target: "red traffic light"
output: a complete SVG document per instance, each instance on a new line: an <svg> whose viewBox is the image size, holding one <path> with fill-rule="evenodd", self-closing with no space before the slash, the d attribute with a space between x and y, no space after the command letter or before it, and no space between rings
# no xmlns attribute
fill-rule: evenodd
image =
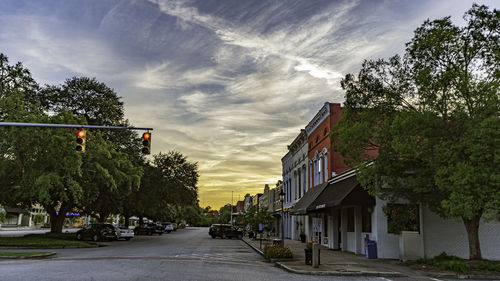
<svg viewBox="0 0 500 281"><path fill-rule="evenodd" d="M83 130L78 130L77 132L77 136L78 138L82 138L85 137L85 131Z"/></svg>
<svg viewBox="0 0 500 281"><path fill-rule="evenodd" d="M143 154L150 154L151 150L151 133L147 132L142 134L142 144L143 146L141 150Z"/></svg>
<svg viewBox="0 0 500 281"><path fill-rule="evenodd" d="M86 138L86 134L85 130L78 130L76 135L76 145L75 149L77 152L84 153L85 151Z"/></svg>

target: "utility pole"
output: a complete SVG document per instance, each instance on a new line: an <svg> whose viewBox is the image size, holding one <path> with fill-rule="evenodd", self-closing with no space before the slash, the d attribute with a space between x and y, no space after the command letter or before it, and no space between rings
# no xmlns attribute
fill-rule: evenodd
<svg viewBox="0 0 500 281"><path fill-rule="evenodd" d="M231 215L230 213L231 221L231 225L233 225L233 218L232 220L233 212L233 195L234 191L232 191L231 207L231 211L230 209Z"/></svg>

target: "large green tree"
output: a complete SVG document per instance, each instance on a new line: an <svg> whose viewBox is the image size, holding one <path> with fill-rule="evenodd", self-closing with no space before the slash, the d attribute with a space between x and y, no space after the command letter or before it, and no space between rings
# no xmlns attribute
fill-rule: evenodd
<svg viewBox="0 0 500 281"><path fill-rule="evenodd" d="M84 188L84 200L80 202L79 206L84 212L97 218L103 223L110 214L115 214L125 211L124 199L134 191L138 189L141 178L144 161L139 148L139 138L135 132L128 130L94 130L87 133L87 150L83 157L82 176L77 179ZM47 111L57 113L64 110L69 110L74 114L83 118L90 124L105 126L129 126L128 121L124 119L124 108L120 98L114 90L102 82L98 81L94 78L82 77L75 77L66 80L64 84L55 86L46 86L38 92L37 96Z"/></svg>
<svg viewBox="0 0 500 281"><path fill-rule="evenodd" d="M387 60L365 61L357 77L350 74L343 79L341 84L346 93L345 107L341 121L332 130L331 137L334 149L340 152L348 165L359 165L358 179L368 191L389 201L404 198L428 207L443 217L462 220L468 235L470 259L482 259L479 237L479 224L482 217L487 219L500 213L500 93L500 12L483 6L474 5L464 16L465 26L455 26L448 17L432 21L427 20L415 32L403 57L395 56ZM366 150L378 149L378 155L372 162Z"/></svg>
<svg viewBox="0 0 500 281"><path fill-rule="evenodd" d="M196 163L191 162L179 152L172 151L167 153L160 153L153 156L153 160L143 165L144 174L141 183L140 189L132 193L125 200L124 214L131 215L133 214L141 217L145 216L149 218L160 220L171 220L180 218L181 207L186 206L197 206L197 184L199 176Z"/></svg>
<svg viewBox="0 0 500 281"><path fill-rule="evenodd" d="M122 210L122 201L134 191L139 189L142 173L142 167L135 165L130 159L130 155L116 150L115 146L112 142L104 140L101 131L95 131L87 134L87 148L86 152L83 156L82 175L80 182L85 186L83 199L81 201L79 206L84 212L97 218L101 222L105 222L110 214L119 214Z"/></svg>

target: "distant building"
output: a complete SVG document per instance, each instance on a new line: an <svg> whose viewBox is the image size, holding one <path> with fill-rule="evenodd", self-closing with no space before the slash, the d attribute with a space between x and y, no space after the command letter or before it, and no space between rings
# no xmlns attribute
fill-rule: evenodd
<svg viewBox="0 0 500 281"><path fill-rule="evenodd" d="M245 212L245 205L243 200L241 200L237 202L236 207L236 213L239 213L240 214Z"/></svg>
<svg viewBox="0 0 500 281"><path fill-rule="evenodd" d="M252 206L255 206L257 211L261 210L260 209L260 198L262 195L262 193L257 193L256 195L252 196Z"/></svg>
<svg viewBox="0 0 500 281"><path fill-rule="evenodd" d="M244 198L244 211L247 212L248 210L252 205L252 196L250 194L246 194Z"/></svg>

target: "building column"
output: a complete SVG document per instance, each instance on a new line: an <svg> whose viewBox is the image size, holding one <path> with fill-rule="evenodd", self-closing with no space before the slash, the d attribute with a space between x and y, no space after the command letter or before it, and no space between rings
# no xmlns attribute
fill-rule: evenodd
<svg viewBox="0 0 500 281"><path fill-rule="evenodd" d="M341 211L341 247L342 251L347 251L347 239L348 241L347 234L347 220L348 222L347 208L342 208Z"/></svg>
<svg viewBox="0 0 500 281"><path fill-rule="evenodd" d="M311 241L311 226L310 217L307 215L306 214L304 221L305 226L306 242L309 241Z"/></svg>
<svg viewBox="0 0 500 281"><path fill-rule="evenodd" d="M23 215L21 212L18 216L18 219L17 226L21 226L22 223L22 219Z"/></svg>
<svg viewBox="0 0 500 281"><path fill-rule="evenodd" d="M362 227L362 211L360 206L358 206L354 208L354 218L355 238L355 253L357 254L361 254L363 253L362 244L362 239L361 235Z"/></svg>

